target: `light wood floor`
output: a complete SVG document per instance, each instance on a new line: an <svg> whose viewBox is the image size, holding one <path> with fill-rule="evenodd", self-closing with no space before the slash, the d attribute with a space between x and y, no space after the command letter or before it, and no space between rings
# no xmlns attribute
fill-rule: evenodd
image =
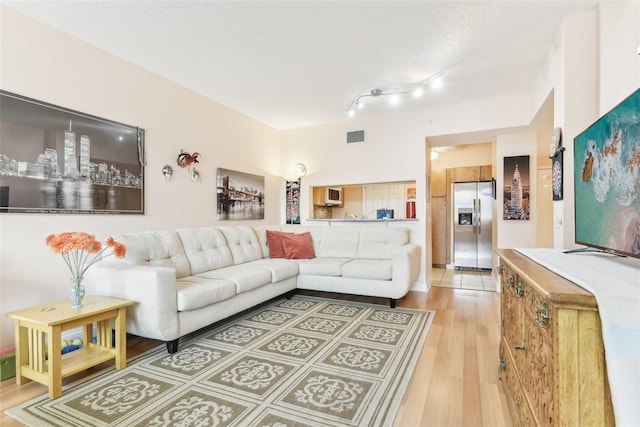
<svg viewBox="0 0 640 427"><path fill-rule="evenodd" d="M488 426L493 427L512 426L505 397L498 379L498 357L500 334L500 319L499 294L493 292L433 286L428 294L412 292L398 302L398 307L434 310L436 313L421 355L395 421L395 427L442 426ZM33 381L18 387L13 378L0 382L0 425L7 427L23 425L3 413L7 409L46 393L46 387ZM127 342L128 356L132 357L160 344L158 341L129 336ZM81 374L65 378L64 385L96 371L98 367ZM368 298L366 302L379 302L384 305L385 300L373 301Z"/></svg>

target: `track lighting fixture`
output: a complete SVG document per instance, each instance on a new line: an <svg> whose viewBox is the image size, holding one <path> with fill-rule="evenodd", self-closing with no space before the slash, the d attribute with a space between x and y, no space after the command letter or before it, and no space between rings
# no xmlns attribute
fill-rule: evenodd
<svg viewBox="0 0 640 427"><path fill-rule="evenodd" d="M418 99L424 92L424 86L429 83L435 88L441 86L442 82L441 78L444 74L444 72L440 72L416 84L403 87L399 89L390 89L374 88L359 94L351 100L346 109L347 114L351 117L355 116L356 112L355 109L363 109L364 99L367 98L373 98L388 97L392 105L395 105L399 103L403 95L411 94Z"/></svg>

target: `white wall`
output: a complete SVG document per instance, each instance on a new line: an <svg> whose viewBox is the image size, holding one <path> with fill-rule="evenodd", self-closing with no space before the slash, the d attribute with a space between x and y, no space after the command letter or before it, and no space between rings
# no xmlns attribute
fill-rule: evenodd
<svg viewBox="0 0 640 427"><path fill-rule="evenodd" d="M280 189L285 186L281 180L279 132L157 76L145 71L8 9L1 8L1 52L0 71L2 89L93 115L144 128L146 132L146 150L148 165L145 172L145 215L87 215L1 214L0 219L0 296L1 302L0 325L0 350L13 347L13 322L4 314L13 310L66 298L66 291L70 285L68 271L61 257L50 252L44 241L48 234L74 230L90 232L101 240L115 233L184 226L202 226L216 224L216 168L221 167L266 176L265 220L256 222L269 224L280 223ZM181 149L201 153L199 168L202 178L201 183L190 182L186 171L177 166L175 160ZM172 182L165 182L160 171L165 163L173 165L175 171Z"/></svg>
<svg viewBox="0 0 640 427"><path fill-rule="evenodd" d="M439 152L438 157L431 161L432 169L442 171L450 168L463 167L470 167L484 165L492 165L493 159L492 142L486 142L484 143L469 144L450 147L449 149Z"/></svg>
<svg viewBox="0 0 640 427"><path fill-rule="evenodd" d="M640 86L640 25L640 1L626 1L624 2L604 2L599 5L598 23L599 33L598 48L600 59L598 64L599 80L599 116L607 112L636 89Z"/></svg>
<svg viewBox="0 0 640 427"><path fill-rule="evenodd" d="M601 2L596 9L565 18L554 44L533 86L532 97L536 110L553 90L554 100L554 125L563 128L563 143L567 150L564 156L564 200L554 202L554 248L574 248L573 171L573 138L611 108L640 86L640 56L638 52L640 45L640 3L633 1L620 2Z"/></svg>

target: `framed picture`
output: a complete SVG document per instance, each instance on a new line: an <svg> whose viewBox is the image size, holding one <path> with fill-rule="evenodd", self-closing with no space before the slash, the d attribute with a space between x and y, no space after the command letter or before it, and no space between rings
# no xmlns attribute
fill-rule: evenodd
<svg viewBox="0 0 640 427"><path fill-rule="evenodd" d="M407 187L406 196L407 200L415 200L416 198L416 187L414 186L409 186Z"/></svg>
<svg viewBox="0 0 640 427"><path fill-rule="evenodd" d="M217 220L231 220L264 219L264 202L265 180L264 176L255 175L221 168L217 169Z"/></svg>
<svg viewBox="0 0 640 427"><path fill-rule="evenodd" d="M301 183L299 179L295 181L286 181L286 224L300 224L300 189Z"/></svg>
<svg viewBox="0 0 640 427"><path fill-rule="evenodd" d="M529 198L530 191L529 156L518 156L514 157L504 157L504 185L503 192L504 196L503 207L503 220L529 220L530 215Z"/></svg>
<svg viewBox="0 0 640 427"><path fill-rule="evenodd" d="M553 200L556 201L563 200L563 156L564 148L563 148L555 154L552 158L552 186Z"/></svg>
<svg viewBox="0 0 640 427"><path fill-rule="evenodd" d="M7 213L144 214L144 130L137 127L116 122L71 110L4 91L0 91L0 203L0 212Z"/></svg>

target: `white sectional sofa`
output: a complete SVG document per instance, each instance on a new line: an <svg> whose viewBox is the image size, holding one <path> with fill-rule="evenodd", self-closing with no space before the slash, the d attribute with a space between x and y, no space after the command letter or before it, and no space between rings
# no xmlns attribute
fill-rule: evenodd
<svg viewBox="0 0 640 427"><path fill-rule="evenodd" d="M409 231L405 228L365 226L282 226L230 226L200 227L122 234L116 239L127 247L127 254L123 260L108 259L95 264L86 274L85 281L89 293L136 301L127 311L127 332L139 336L166 341L169 353L177 352L178 338L280 295L303 289L389 298L393 308L397 299L405 296L419 275L421 250L419 246L409 243ZM267 230L294 234L286 239L311 237L313 248L312 258L301 259L271 258L267 236Z"/></svg>

